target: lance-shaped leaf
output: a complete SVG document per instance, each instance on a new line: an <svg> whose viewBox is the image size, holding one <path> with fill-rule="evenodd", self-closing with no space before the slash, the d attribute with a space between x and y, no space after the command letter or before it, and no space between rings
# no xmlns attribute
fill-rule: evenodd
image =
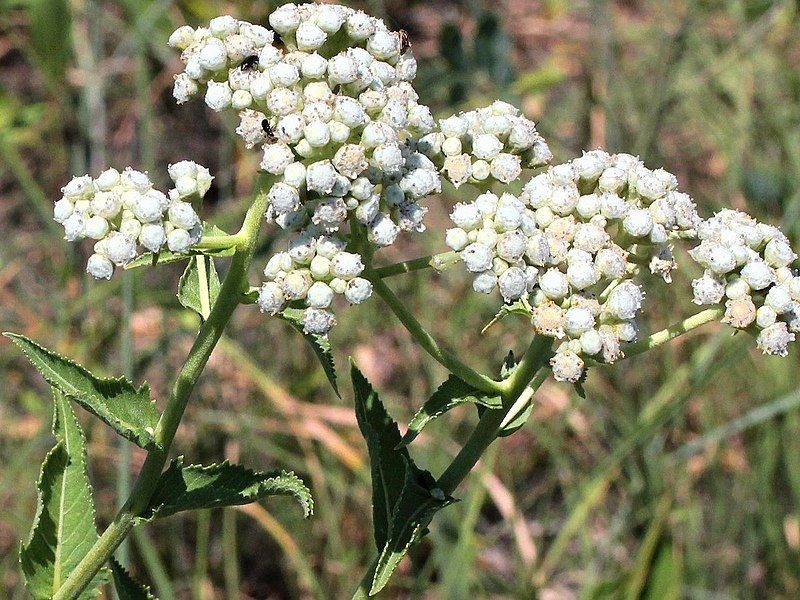
<svg viewBox="0 0 800 600"><path fill-rule="evenodd" d="M386 542L380 551L373 578L370 595L376 594L383 589L394 571L411 546L417 542L425 535L428 526L436 512L456 501L454 498L445 495L442 490L435 487L435 482L429 472L418 469L409 459L405 459L405 465L403 486L391 516L391 524Z"/></svg>
<svg viewBox="0 0 800 600"><path fill-rule="evenodd" d="M351 363L351 374L355 395L356 414L360 429L367 442L370 459L372 477L374 534L379 557L374 575L370 593L375 594L384 587L395 568L411 546L421 538L435 512L455 501L438 489L431 473L416 467L406 448L401 446L401 440L398 428L385 409L375 391L355 365Z"/></svg>
<svg viewBox="0 0 800 600"><path fill-rule="evenodd" d="M409 424L408 430L402 440L402 445L407 445L413 441L428 423L450 410L462 404L477 404L489 408L500 408L502 404L500 396L488 394L474 388L456 376L452 374L433 394L416 413Z"/></svg>
<svg viewBox="0 0 800 600"><path fill-rule="evenodd" d="M199 256L193 258L188 264L179 282L177 297L182 306L198 313L203 319L207 319L219 293L221 284L213 260L208 256Z"/></svg>
<svg viewBox="0 0 800 600"><path fill-rule="evenodd" d="M38 502L36 515L29 539L22 547L20 553L21 568L31 595L38 600L51 598L98 539L94 518L95 513L86 464L85 438L68 400L54 389L54 412L53 433L58 443L48 454L43 464L38 484ZM106 574L102 570L79 596L81 600L93 599L99 592L98 587L104 582Z"/></svg>
<svg viewBox="0 0 800 600"><path fill-rule="evenodd" d="M301 505L306 518L313 513L313 501L309 490L299 477L290 472L256 472L239 465L234 465L227 462L205 466L201 465L184 466L182 456L172 462L169 468L161 475L148 507L139 518L138 522L146 522L182 511L248 504L267 496L281 495L294 497Z"/></svg>
<svg viewBox="0 0 800 600"><path fill-rule="evenodd" d="M406 466L411 460L407 449L402 447L400 434L397 426L385 409L376 392L351 359L351 376L355 399L355 410L358 424L362 434L366 441L370 460L372 485L373 524L376 547L380 551L386 543L391 525L391 515L404 487Z"/></svg>
<svg viewBox="0 0 800 600"><path fill-rule="evenodd" d="M23 351L33 365L50 385L97 416L121 435L146 450L157 446L152 434L160 417L155 405L150 399L149 386L145 383L137 389L126 378L98 378L78 364L56 353L41 346L21 335L5 333Z"/></svg>
<svg viewBox="0 0 800 600"><path fill-rule="evenodd" d="M338 387L333 355L330 343L326 335L311 334L305 332L301 321L304 311L303 309L287 308L275 315L288 323L296 330L301 333L306 340L311 346L318 359L321 364L326 375L337 396L341 397Z"/></svg>
<svg viewBox="0 0 800 600"><path fill-rule="evenodd" d="M133 577L113 556L110 561L112 570L114 584L119 600L157 600L148 587L136 581Z"/></svg>

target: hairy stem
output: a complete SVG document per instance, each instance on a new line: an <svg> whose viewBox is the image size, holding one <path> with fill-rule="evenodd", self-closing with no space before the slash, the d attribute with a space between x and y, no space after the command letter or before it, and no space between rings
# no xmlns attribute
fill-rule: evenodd
<svg viewBox="0 0 800 600"><path fill-rule="evenodd" d="M223 250L238 247L245 239L241 231L238 233L233 235L215 236L203 236L194 247L199 249L214 250Z"/></svg>
<svg viewBox="0 0 800 600"><path fill-rule="evenodd" d="M629 358L641 354L666 343L688 332L712 321L718 320L723 316L725 311L724 307L712 307L695 314L655 333L640 341L628 345L624 351L624 358ZM602 364L590 359L585 361L587 367Z"/></svg>
<svg viewBox="0 0 800 600"><path fill-rule="evenodd" d="M166 406L155 429L154 437L158 447L150 451L135 482L130 496L112 522L77 566L54 596L52 600L75 600L130 532L135 523L135 517L145 510L154 491L168 457L168 453L192 391L223 331L239 302L242 290L245 285L267 199L265 191L260 191L247 212L241 230L235 235L239 240L228 272L221 286L218 297L206 321L202 323L196 339L176 380ZM257 189L264 190L266 186L260 185Z"/></svg>

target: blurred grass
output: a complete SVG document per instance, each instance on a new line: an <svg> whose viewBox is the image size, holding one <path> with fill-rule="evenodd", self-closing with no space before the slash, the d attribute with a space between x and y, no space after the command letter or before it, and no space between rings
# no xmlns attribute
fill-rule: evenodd
<svg viewBox="0 0 800 600"><path fill-rule="evenodd" d="M431 536L401 565L388 598L793 598L800 595L800 422L796 350L784 360L757 357L751 340L712 328L616 367L597 369L590 375L583 400L563 386L545 385L529 425L493 449L431 530ZM502 98L516 103L536 121L561 160L593 146L638 153L653 166L667 166L709 214L725 204L746 209L766 220L780 221L796 243L800 237L800 58L797 1L527 0L405 2L372 0L361 5L409 32L421 65L417 88L438 115ZM0 323L80 360L99 373L133 372L163 398L196 326L175 308L174 292L179 266L138 274L132 301L121 278L99 285L82 275L86 249L66 245L50 218L51 202L70 175L111 165L139 164L164 184L166 163L188 157L209 166L217 176L207 207L217 224L232 229L240 217L258 158L234 140L229 126L197 103L176 108L169 91L179 61L164 45L170 30L185 22L197 24L223 12L261 22L275 3L207 0L0 0ZM241 510L181 516L141 531L128 550L136 575L154 584L162 598L347 598L370 556L369 477L348 394L338 401L303 341L284 325L244 308L215 354L179 433L177 450L197 462L229 457L255 467L291 467L313 486L319 514L307 523L281 499ZM0 597L23 598L15 553L33 515L35 468L48 448L49 400L41 381L4 341L0 344ZM413 343L377 300L344 313L332 336L339 363L352 354L402 423L446 376ZM513 315L480 336L497 302L470 293L467 278L456 270L440 275L417 273L390 279L438 338L467 353L470 364L494 371L509 349L522 350L529 327ZM112 517L121 457L115 440L103 427L84 419L90 434L90 457L101 526ZM435 471L442 469L476 419L465 408L432 424L411 448L422 464ZM654 285L648 294L653 330L692 310L685 300L692 269L687 267L669 288ZM439 251L443 247L433 232L386 251L386 263ZM441 230L451 203L469 193L449 191L431 204L430 231ZM270 234L258 250L263 263L276 242ZM130 463L137 469L143 457L135 448Z"/></svg>

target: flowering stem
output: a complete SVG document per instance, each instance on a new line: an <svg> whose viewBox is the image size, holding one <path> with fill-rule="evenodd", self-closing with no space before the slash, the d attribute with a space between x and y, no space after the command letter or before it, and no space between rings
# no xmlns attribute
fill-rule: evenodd
<svg viewBox="0 0 800 600"><path fill-rule="evenodd" d="M640 341L628 345L625 350L624 358L629 358L648 351L682 335L707 323L717 320L722 317L725 311L724 307L713 307L702 311L655 333ZM586 361L586 367L600 364L602 364L590 359Z"/></svg>
<svg viewBox="0 0 800 600"><path fill-rule="evenodd" d="M472 469L488 446L496 439L509 414L513 412L518 413L521 407L517 405L517 400L528 394L528 389L532 389L528 400L545 378L536 378L536 388L529 386L534 376L549 361L552 338L536 335L532 341L527 351L508 379L504 380L502 387L503 408L486 410L465 445L439 479L437 485L446 494L451 494Z"/></svg>
<svg viewBox="0 0 800 600"><path fill-rule="evenodd" d="M219 236L203 236L194 247L198 249L215 250L223 250L237 247L246 241L246 237L241 230L238 234Z"/></svg>
<svg viewBox="0 0 800 600"><path fill-rule="evenodd" d="M502 388L502 384L476 371L464 363L451 352L441 347L431 335L408 310L402 302L386 284L378 277L371 277L370 280L373 284L375 290L382 298L406 328L422 347L436 360L450 371L467 383L482 391L489 392L499 392Z"/></svg>
<svg viewBox="0 0 800 600"><path fill-rule="evenodd" d="M440 253L410 260L372 269L368 273L370 277L383 278L428 268L432 268L438 271L443 270L456 263L459 257L458 252L452 251Z"/></svg>
<svg viewBox="0 0 800 600"><path fill-rule="evenodd" d="M74 600L80 595L130 532L135 523L135 518L146 509L168 457L169 450L192 391L224 329L240 301L242 288L246 284L248 270L251 263L262 218L267 203L266 192L260 190L247 212L241 230L236 236L239 241L228 272L222 284L217 299L206 320L202 323L196 339L176 380L166 406L155 429L154 436L157 447L149 451L129 497L112 522L54 595L52 600ZM257 189L264 190L266 186L260 184Z"/></svg>

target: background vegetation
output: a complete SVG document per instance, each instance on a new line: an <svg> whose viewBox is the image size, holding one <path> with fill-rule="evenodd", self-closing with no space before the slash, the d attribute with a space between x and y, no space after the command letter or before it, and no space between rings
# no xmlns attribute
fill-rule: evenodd
<svg viewBox="0 0 800 600"><path fill-rule="evenodd" d="M751 339L711 326L701 333L615 367L592 370L583 400L564 385L545 385L527 427L494 447L458 494L464 500L440 514L428 538L399 569L388 598L796 598L800 593L800 421L797 350L783 360L757 356ZM561 160L595 146L640 154L651 166L667 166L708 214L728 204L782 225L795 242L800 241L800 2L760 0L462 0L367 0L359 5L409 33L422 64L417 88L439 116L500 97L518 103L537 123ZM224 12L261 23L276 3L241 0L0 0L0 324L79 359L96 373L124 372L151 382L162 399L197 326L173 298L180 267L132 273L98 285L82 274L86 251L64 244L50 208L69 175L129 164L145 167L159 184L166 179L166 163L189 157L210 167L217 178L209 196L214 221L225 228L239 221L259 158L235 140L230 126L198 102L178 108L169 94L178 59L165 45L169 32L182 23L198 24ZM288 467L303 475L318 499L315 519L305 522L289 500L179 517L141 530L121 554L140 578L153 583L161 598L348 598L369 556L369 474L348 391L337 400L304 342L284 324L251 309L243 308L210 363L177 437L177 450L196 463L229 457L255 468ZM5 339L0 354L0 597L24 598L16 552L34 514L36 467L49 447L50 398L44 383ZM353 354L398 421L405 422L444 377L442 369L417 349L376 298L366 306L344 312L332 337L340 366ZM423 272L391 280L439 337L487 369L498 368L506 352L526 345L530 325L510 317L480 335L498 301L468 293L469 279L456 269L439 277ZM119 452L111 432L89 419L90 457L101 526L108 522L128 484L120 474L139 467L141 452ZM411 448L422 464L437 473L477 418L464 408L429 427ZM671 286L651 290L648 319L654 330L690 312L687 267ZM437 252L443 243L433 232L387 250L386 262ZM458 194L450 190L431 203L430 228L436 232ZM268 237L259 250L263 263L279 242Z"/></svg>

